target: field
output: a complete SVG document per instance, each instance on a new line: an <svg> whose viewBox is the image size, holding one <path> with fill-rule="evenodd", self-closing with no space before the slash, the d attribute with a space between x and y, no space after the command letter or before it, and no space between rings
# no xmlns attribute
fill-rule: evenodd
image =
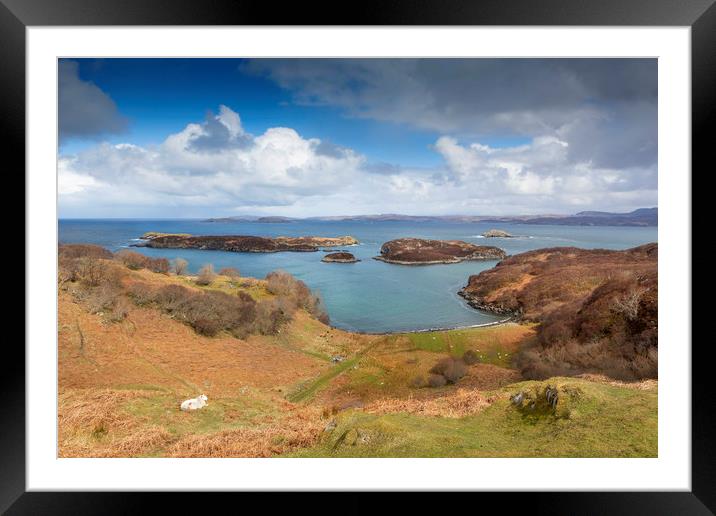
<svg viewBox="0 0 716 516"><path fill-rule="evenodd" d="M274 334L251 333L240 338L223 329L213 336L203 335L180 318L152 304L127 303L120 318L89 307L76 282L66 280L59 290L58 363L58 450L61 457L270 457L274 456L323 457L367 456L384 457L651 457L657 455L657 381L623 383L596 376L560 377L525 382L511 359L536 334L533 326L512 323L494 327L395 335L358 335L331 328L301 308ZM176 284L195 292L218 291L233 297L245 293L257 301L276 298L264 280L218 275L206 286L197 285L194 277L126 268L112 260L99 260L106 268L120 268L122 289L138 283L157 289ZM456 382L430 387L431 369L441 360L461 357L470 350L476 357ZM208 396L208 406L193 412L179 411L180 402L202 393ZM556 411L539 402L547 385L558 388L561 397ZM533 408L515 406L509 398L520 391L538 401Z"/></svg>

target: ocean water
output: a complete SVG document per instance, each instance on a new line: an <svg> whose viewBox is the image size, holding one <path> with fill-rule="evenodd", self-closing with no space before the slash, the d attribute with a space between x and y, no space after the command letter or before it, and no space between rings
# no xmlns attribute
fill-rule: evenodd
<svg viewBox="0 0 716 516"><path fill-rule="evenodd" d="M59 242L64 243L92 243L102 245L113 251L128 247L147 231L201 235L318 236L355 236L361 245L345 248L362 261L352 264L322 263L323 252L239 253L214 251L138 248L134 250L147 255L188 260L190 271L197 271L203 264L212 263L217 270L223 267L237 267L242 275L262 278L269 272L280 269L289 272L322 295L333 325L346 330L376 333L466 326L496 322L499 317L470 308L457 293L467 282L469 276L494 266L494 261L422 266L401 266L374 260L383 242L402 237L457 239L484 245L495 245L512 254L545 247L570 246L589 248L623 249L657 241L657 228L556 226L511 224L383 221L302 221L287 223L261 223L249 222L211 223L198 220L59 220ZM493 228L506 230L517 238L481 238L481 233Z"/></svg>

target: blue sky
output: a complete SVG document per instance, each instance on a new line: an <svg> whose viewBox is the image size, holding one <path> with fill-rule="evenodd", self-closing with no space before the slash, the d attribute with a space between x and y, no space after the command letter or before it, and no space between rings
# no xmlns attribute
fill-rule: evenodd
<svg viewBox="0 0 716 516"><path fill-rule="evenodd" d="M266 77L246 72L246 59L74 59L79 65L79 77L96 85L113 99L118 109L128 120L127 131L116 135L105 135L105 140L113 143L130 142L140 145L158 144L169 134L181 131L188 121L200 120L223 104L240 113L244 127L249 133L260 134L269 127L282 126L294 128L305 138L326 138L336 144L353 148L369 156L377 162L386 162L418 167L430 167L440 164L440 157L429 149L439 135L434 131L414 128L404 124L348 117L340 108L328 106L302 106L291 102L291 94ZM96 140L74 137L61 142L60 153L72 153L95 144ZM484 140L495 147L529 142L527 138L514 135L492 135Z"/></svg>
<svg viewBox="0 0 716 516"><path fill-rule="evenodd" d="M254 214L318 215L385 212L503 214L559 212L569 213L586 209L624 210L656 204L656 61L647 60L474 59L470 60L178 59L62 59L59 66L60 126L60 215L77 217Z"/></svg>

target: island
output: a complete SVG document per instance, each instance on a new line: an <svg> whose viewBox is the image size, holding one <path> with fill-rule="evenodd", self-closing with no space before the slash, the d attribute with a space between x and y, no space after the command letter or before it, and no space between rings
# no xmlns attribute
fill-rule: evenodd
<svg viewBox="0 0 716 516"><path fill-rule="evenodd" d="M505 231L497 229L492 229L482 233L482 236L486 238L513 238L513 235Z"/></svg>
<svg viewBox="0 0 716 516"><path fill-rule="evenodd" d="M490 246L480 246L458 240L436 240L413 238L403 238L385 242L381 248L379 256L374 257L374 259L393 264L408 265L453 264L468 260L500 260L507 257L507 253L498 247Z"/></svg>
<svg viewBox="0 0 716 516"><path fill-rule="evenodd" d="M360 261L352 253L346 252L334 252L325 255L322 259L321 262L338 263L354 263Z"/></svg>
<svg viewBox="0 0 716 516"><path fill-rule="evenodd" d="M133 247L141 247L179 249L219 250L223 251L264 253L289 251L294 252L313 252L323 248L357 245L358 241L353 236L329 237L310 236L292 237L283 236L275 237L267 237L240 235L198 236L183 234L172 234L149 232L142 235L142 241L134 244Z"/></svg>

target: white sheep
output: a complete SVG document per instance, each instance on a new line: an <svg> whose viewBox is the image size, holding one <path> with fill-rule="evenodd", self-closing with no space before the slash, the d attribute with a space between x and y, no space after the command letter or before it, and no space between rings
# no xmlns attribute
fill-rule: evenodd
<svg viewBox="0 0 716 516"><path fill-rule="evenodd" d="M206 395L202 394L196 398L186 400L182 402L180 407L182 411L195 410L200 409L207 405L207 401L208 399Z"/></svg>

